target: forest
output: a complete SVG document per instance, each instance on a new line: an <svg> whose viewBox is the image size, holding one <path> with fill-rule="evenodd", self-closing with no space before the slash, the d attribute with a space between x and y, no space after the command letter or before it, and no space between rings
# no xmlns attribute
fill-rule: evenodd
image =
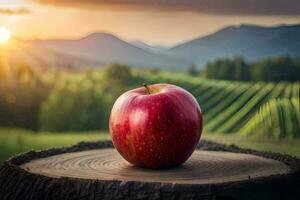
<svg viewBox="0 0 300 200"><path fill-rule="evenodd" d="M300 80L300 59L286 56L275 57L262 59L258 61L254 62L246 62L241 56L237 56L232 59L227 58L223 59L217 59L216 61L208 63L205 68L203 72L203 76L207 78L216 79L230 80L249 81L272 81L277 82L284 81L288 81L292 82Z"/></svg>

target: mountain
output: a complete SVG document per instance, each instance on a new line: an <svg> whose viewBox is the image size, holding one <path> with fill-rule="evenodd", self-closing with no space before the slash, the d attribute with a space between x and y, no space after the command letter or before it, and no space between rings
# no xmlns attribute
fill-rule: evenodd
<svg viewBox="0 0 300 200"><path fill-rule="evenodd" d="M148 51L156 53L162 53L167 50L167 47L163 46L152 46L148 44L146 44L146 43L139 40L135 40L129 43L132 44L132 45L145 50Z"/></svg>
<svg viewBox="0 0 300 200"><path fill-rule="evenodd" d="M120 63L127 64L132 66L141 67L157 67L167 69L174 69L179 68L187 64L181 60L168 55L161 54L150 51L133 45L120 39L113 35L105 33L94 33L81 39L75 40L39 40L31 41L32 44L43 48L55 50L55 51L77 56L97 62L108 64L113 63Z"/></svg>
<svg viewBox="0 0 300 200"><path fill-rule="evenodd" d="M26 65L31 67L34 69L39 69L56 68L72 70L80 69L90 67L95 67L103 64L104 63L97 62L78 56L53 50L49 48L44 48L33 43L28 41L17 38L12 38L11 46L10 44L0 49L0 58L3 53L7 60L8 64L12 67L20 65Z"/></svg>
<svg viewBox="0 0 300 200"><path fill-rule="evenodd" d="M196 64L198 68L204 67L207 62L213 61L218 58L231 57L238 55L242 56L248 61L255 61L267 57L286 55L293 56L300 56L300 24L298 25L284 25L273 27L266 27L251 25L230 26L222 29L212 34L194 39L190 41L177 45L171 48L160 46L152 46L140 41L127 42L111 34L105 33L94 33L80 39L74 40L68 40L64 39L58 40L33 40L27 42L35 49L39 49L36 54L40 58L44 60L50 60L53 65L57 63L62 66L66 65L78 68L85 66L99 67L113 63L121 63L136 67L143 67L141 68L153 67L172 70L177 69L185 69L192 64Z"/></svg>
<svg viewBox="0 0 300 200"><path fill-rule="evenodd" d="M199 67L203 67L207 62L212 61L218 58L227 57L232 57L236 55L243 56L246 60L251 61L259 60L259 59L267 57L285 55L296 56L300 56L300 24L298 25L283 25L275 27L264 27L252 25L230 26L207 36L198 38L175 46L168 50L169 55L180 58L185 59L189 62L195 63Z"/></svg>

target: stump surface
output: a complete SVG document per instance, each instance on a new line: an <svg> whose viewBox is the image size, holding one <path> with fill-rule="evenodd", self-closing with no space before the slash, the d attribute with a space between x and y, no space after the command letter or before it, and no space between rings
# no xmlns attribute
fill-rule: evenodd
<svg viewBox="0 0 300 200"><path fill-rule="evenodd" d="M196 184L222 183L232 181L240 181L255 178L281 174L287 174L292 170L286 165L278 161L257 156L246 154L226 152L216 151L203 151L199 150L195 151L189 160L181 166L168 169L164 169L154 170L136 167L129 164L112 148L103 149L77 152L61 154L31 161L22 165L21 168L29 172L55 178L64 177L88 179L131 181L139 181L173 183Z"/></svg>
<svg viewBox="0 0 300 200"><path fill-rule="evenodd" d="M148 199L152 200L165 199L193 199L216 200L238 199L245 200L255 199L274 200L283 199L300 200L299 184L300 180L300 160L294 157L280 154L239 148L233 145L227 146L208 141L202 140L196 151L184 165L175 168L160 170L153 170L134 167L123 160L115 151L110 141L81 143L67 148L50 149L45 151L37 152L32 151L15 157L5 162L0 169L0 200L90 200L135 199Z"/></svg>

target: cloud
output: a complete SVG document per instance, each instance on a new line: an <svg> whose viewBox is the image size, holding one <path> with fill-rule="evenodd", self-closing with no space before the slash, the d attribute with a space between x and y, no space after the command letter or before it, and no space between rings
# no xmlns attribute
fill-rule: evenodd
<svg viewBox="0 0 300 200"><path fill-rule="evenodd" d="M31 11L29 9L25 8L19 8L15 9L7 8L0 8L0 14L5 15L22 15L31 13Z"/></svg>
<svg viewBox="0 0 300 200"><path fill-rule="evenodd" d="M58 6L62 6L75 7L85 9L100 9L119 10L123 9L128 10L146 10L148 9L153 10L176 11L180 10L183 11L190 11L214 14L237 15L296 15L300 14L300 0L31 0L39 3L53 5Z"/></svg>

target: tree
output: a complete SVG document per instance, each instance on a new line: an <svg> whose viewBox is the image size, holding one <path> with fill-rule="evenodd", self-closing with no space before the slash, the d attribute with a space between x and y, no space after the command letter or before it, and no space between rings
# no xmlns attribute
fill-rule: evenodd
<svg viewBox="0 0 300 200"><path fill-rule="evenodd" d="M236 56L233 61L235 69L234 72L234 80L239 80L248 81L250 78L249 70L249 66L248 66L243 58L239 56Z"/></svg>
<svg viewBox="0 0 300 200"><path fill-rule="evenodd" d="M111 81L116 81L120 83L127 84L131 83L133 77L131 69L129 66L120 64L115 64L111 65L105 69L104 74L103 76Z"/></svg>
<svg viewBox="0 0 300 200"><path fill-rule="evenodd" d="M254 81L277 81L275 82L284 81L300 81L300 59L293 59L289 57L285 56L278 57L268 58L249 64L246 63L242 57L238 56L231 60L229 59L219 59L213 62L207 64L204 71L204 75L206 78L219 79L229 80Z"/></svg>
<svg viewBox="0 0 300 200"><path fill-rule="evenodd" d="M299 81L300 79L300 70L299 61L286 56L271 58L264 59L255 63L251 66L251 79L254 80L271 81L275 81L277 82L285 80L290 81Z"/></svg>
<svg viewBox="0 0 300 200"><path fill-rule="evenodd" d="M197 68L195 64L191 64L188 68L188 73L189 75L194 76L198 74L198 72Z"/></svg>

